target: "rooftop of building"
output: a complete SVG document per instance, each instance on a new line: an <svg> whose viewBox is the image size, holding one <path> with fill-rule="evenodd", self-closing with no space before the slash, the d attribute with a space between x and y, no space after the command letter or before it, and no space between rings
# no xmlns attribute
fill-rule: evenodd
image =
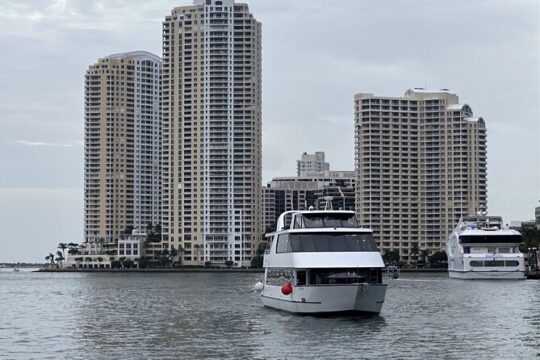
<svg viewBox="0 0 540 360"><path fill-rule="evenodd" d="M438 89L412 88L407 89L402 97L390 96L376 96L372 93L359 93L355 94L354 98L357 99L366 98L387 99L392 100L405 99L419 99L423 100L432 99L438 99L442 98L446 99L448 104L459 104L459 98L455 92L445 88L437 90Z"/></svg>
<svg viewBox="0 0 540 360"><path fill-rule="evenodd" d="M118 60L122 59L141 58L148 58L155 61L161 61L160 57L152 53L146 51L138 50L136 51L132 51L112 54L105 57L102 59L109 59Z"/></svg>

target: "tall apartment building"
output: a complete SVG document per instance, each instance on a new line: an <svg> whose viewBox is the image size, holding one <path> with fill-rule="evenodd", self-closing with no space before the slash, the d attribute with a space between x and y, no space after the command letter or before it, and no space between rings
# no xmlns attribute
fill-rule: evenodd
<svg viewBox="0 0 540 360"><path fill-rule="evenodd" d="M162 141L163 241L166 246L181 250L183 265L195 265L210 261L217 264L232 261L239 266L248 264L262 233L261 194L261 25L250 13L247 4L238 4L231 0L195 0L193 5L174 8L163 23L162 115L163 123Z"/></svg>
<svg viewBox="0 0 540 360"><path fill-rule="evenodd" d="M355 155L357 176L356 210L359 221L373 229L381 251L398 250L403 261L410 261L416 258L416 249L427 249L431 252L444 248L447 238L461 216L475 214L481 208L487 208L486 159L486 127L482 117L474 117L470 106L460 103L457 95L445 89L436 92L422 89L406 90L404 97L381 97L370 94L358 94L354 96L355 114Z"/></svg>
<svg viewBox="0 0 540 360"><path fill-rule="evenodd" d="M297 176L302 177L300 176L305 176L309 173L317 172L322 171L329 171L329 163L325 161L325 152L316 152L313 154L309 154L305 152L302 155L300 160L297 160Z"/></svg>
<svg viewBox="0 0 540 360"><path fill-rule="evenodd" d="M275 178L262 189L263 197L263 221L266 232L274 231L278 217L285 211L296 210L306 210L312 207L316 209L324 209L326 204L325 198L331 197L332 208L336 210L340 209L351 210L355 209L355 171L320 171L318 172L313 172L301 177L281 177Z"/></svg>
<svg viewBox="0 0 540 360"><path fill-rule="evenodd" d="M88 68L85 78L85 237L86 242L101 239L109 241L117 239L126 228L130 227L143 232L148 223L157 224L160 220L159 117L159 80L161 64L160 58L148 52L137 51L106 56Z"/></svg>

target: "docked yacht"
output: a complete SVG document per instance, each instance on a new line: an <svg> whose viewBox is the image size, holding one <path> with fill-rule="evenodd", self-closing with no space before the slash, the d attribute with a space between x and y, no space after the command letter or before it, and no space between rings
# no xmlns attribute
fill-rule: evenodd
<svg viewBox="0 0 540 360"><path fill-rule="evenodd" d="M383 261L374 241L372 231L358 226L354 212L350 211L311 211L289 211L281 214L277 222L276 232L272 234L272 242L268 252L264 257L265 276L262 288L262 301L265 306L296 313L321 313L356 312L379 313L384 302L386 287L382 282Z"/></svg>
<svg viewBox="0 0 540 360"><path fill-rule="evenodd" d="M503 225L502 217L488 216L483 212L476 216L463 217L449 237L447 244L448 264L449 277L465 279L525 279L524 255L519 250L519 246L523 241L522 235L518 231L510 229Z"/></svg>

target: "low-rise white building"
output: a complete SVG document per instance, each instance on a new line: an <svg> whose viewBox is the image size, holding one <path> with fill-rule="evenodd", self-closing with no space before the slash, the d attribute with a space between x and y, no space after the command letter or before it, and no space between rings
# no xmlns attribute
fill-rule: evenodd
<svg viewBox="0 0 540 360"><path fill-rule="evenodd" d="M101 268L106 269L114 267L116 261L121 261L120 267L123 267L126 261L133 262L134 266L137 267L141 256L145 256L145 251L146 233L138 232L134 230L131 236L120 239L116 242L108 243L103 241L87 242L82 244L74 251L69 252L65 261L62 267L67 268ZM162 243L157 243L160 247Z"/></svg>

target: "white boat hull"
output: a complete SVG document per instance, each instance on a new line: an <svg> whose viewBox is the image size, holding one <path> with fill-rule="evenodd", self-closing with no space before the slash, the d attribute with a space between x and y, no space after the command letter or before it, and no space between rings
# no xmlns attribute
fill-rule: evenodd
<svg viewBox="0 0 540 360"><path fill-rule="evenodd" d="M521 280L525 279L525 275L524 271L502 270L471 271L461 271L449 270L449 277L452 278L464 279L473 280Z"/></svg>
<svg viewBox="0 0 540 360"><path fill-rule="evenodd" d="M352 284L350 285L334 285L304 286L294 287L293 292L289 295L282 295L280 286L265 285L262 294L262 301L265 306L294 313L308 314L321 313L353 312L380 313L384 301L386 290L386 285L382 284Z"/></svg>

